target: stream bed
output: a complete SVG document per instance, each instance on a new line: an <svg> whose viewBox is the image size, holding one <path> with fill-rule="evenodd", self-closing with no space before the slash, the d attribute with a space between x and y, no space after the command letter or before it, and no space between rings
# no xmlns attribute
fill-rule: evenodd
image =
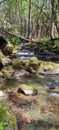
<svg viewBox="0 0 59 130"><path fill-rule="evenodd" d="M36 130L34 129L39 130L59 130L59 75L51 76L34 75L28 75L26 76L27 75L23 76L19 77L20 78L16 80L12 80L12 79L4 81L3 85L2 85L4 90L5 89L8 87L8 91L6 90L7 93L9 90L9 97L10 98L6 99L7 101L7 105L9 108L10 112L14 114L16 116L17 120L18 130ZM17 93L17 89L19 88L21 84L25 85L24 84L28 86L28 90L30 85L33 88L31 89L36 89L38 90L38 94L34 96L27 96L20 93ZM53 89L50 87L52 86L56 87Z"/></svg>
<svg viewBox="0 0 59 130"><path fill-rule="evenodd" d="M0 88L2 88L5 94L5 99L2 100L6 100L6 103L8 107L10 112L14 114L16 116L17 122L18 130L59 130L59 75L48 75L30 74L24 74L26 75L21 75L16 78L17 79L13 78L7 79L2 82L0 82ZM27 59L33 57L34 55L34 53L23 50L24 51L20 52L18 50L17 57L18 58ZM31 90L37 90L37 94L35 95L29 95L29 96L22 93L18 93L17 91L23 84L23 89L25 92L25 89L28 90L31 88ZM11 130L11 128L7 129L10 130ZM24 87L25 85L26 87L26 88Z"/></svg>

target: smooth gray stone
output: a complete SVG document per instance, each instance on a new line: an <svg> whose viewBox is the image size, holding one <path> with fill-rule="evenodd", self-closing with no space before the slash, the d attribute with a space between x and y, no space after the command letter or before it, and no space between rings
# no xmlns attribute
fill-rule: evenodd
<svg viewBox="0 0 59 130"><path fill-rule="evenodd" d="M46 71L38 70L37 74L38 72L38 74L47 75L52 75L59 74L59 69L54 69L56 70L52 70Z"/></svg>
<svg viewBox="0 0 59 130"><path fill-rule="evenodd" d="M25 95L30 96L30 95L34 96L38 94L38 91L36 89L32 90L28 90L26 89L24 90L20 88L18 88L17 92L20 93L24 94Z"/></svg>
<svg viewBox="0 0 59 130"><path fill-rule="evenodd" d="M25 75L30 75L28 74L30 73L25 70L16 70L18 71L14 72L12 76L17 77Z"/></svg>

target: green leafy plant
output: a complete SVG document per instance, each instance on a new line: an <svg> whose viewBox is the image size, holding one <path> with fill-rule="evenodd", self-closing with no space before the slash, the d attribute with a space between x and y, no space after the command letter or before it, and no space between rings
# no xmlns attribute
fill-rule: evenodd
<svg viewBox="0 0 59 130"><path fill-rule="evenodd" d="M12 123L12 129L14 129L16 125L16 120L15 116L9 113L6 106L4 104L0 103L0 130L5 130L10 120Z"/></svg>
<svg viewBox="0 0 59 130"><path fill-rule="evenodd" d="M5 130L5 128L8 124L8 123L7 110L6 106L2 105L0 105L0 130Z"/></svg>

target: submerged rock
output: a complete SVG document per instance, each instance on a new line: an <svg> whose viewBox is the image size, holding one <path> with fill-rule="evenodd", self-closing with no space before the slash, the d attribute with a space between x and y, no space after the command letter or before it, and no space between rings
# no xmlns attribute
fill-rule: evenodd
<svg viewBox="0 0 59 130"><path fill-rule="evenodd" d="M17 91L19 93L21 93L25 95L30 96L30 95L34 96L38 94L38 91L36 89L32 89L32 87L30 86L28 86L24 84L20 85L20 86Z"/></svg>

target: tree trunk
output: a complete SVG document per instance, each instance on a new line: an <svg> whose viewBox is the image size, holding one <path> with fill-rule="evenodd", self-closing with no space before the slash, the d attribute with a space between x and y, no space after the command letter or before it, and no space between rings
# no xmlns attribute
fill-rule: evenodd
<svg viewBox="0 0 59 130"><path fill-rule="evenodd" d="M21 11L20 18L20 22L21 30L20 28L21 32L20 30L22 36L22 0L21 1L20 5L21 3Z"/></svg>
<svg viewBox="0 0 59 130"><path fill-rule="evenodd" d="M57 24L58 22L57 22L56 11L55 11L56 9L55 9L55 0L51 0L51 5L52 5L52 24L53 26L52 26L52 30L53 30L54 25L55 25L58 35L59 36L59 28ZM54 37L52 36L52 33L51 35L53 39ZM55 24L53 25L53 24ZM53 32L51 31L51 32ZM54 35L54 34L53 35Z"/></svg>
<svg viewBox="0 0 59 130"><path fill-rule="evenodd" d="M29 15L28 28L28 36L30 39L31 41L32 37L32 0L29 0Z"/></svg>

